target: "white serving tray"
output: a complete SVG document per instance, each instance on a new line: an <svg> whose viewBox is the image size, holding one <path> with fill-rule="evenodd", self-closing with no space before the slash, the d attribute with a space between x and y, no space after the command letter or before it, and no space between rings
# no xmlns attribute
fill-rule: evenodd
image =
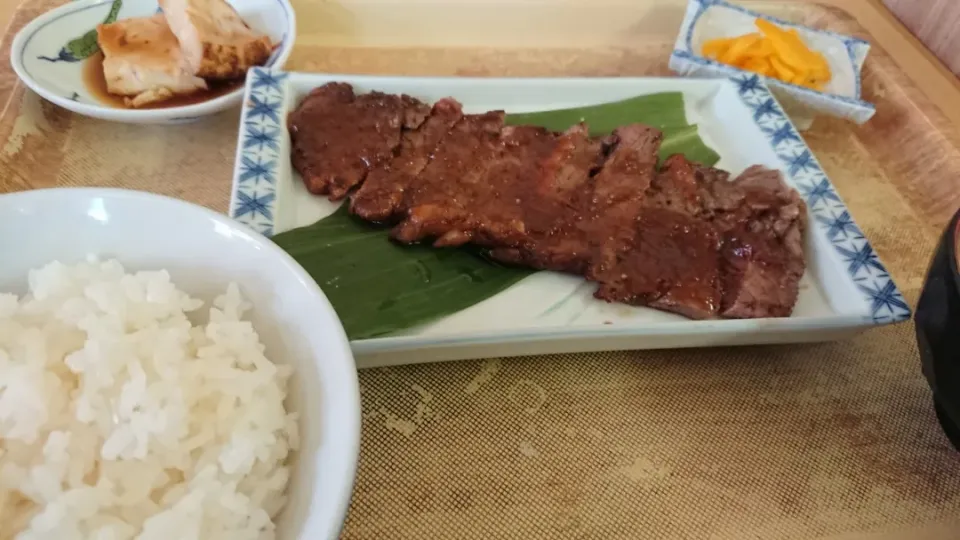
<svg viewBox="0 0 960 540"><path fill-rule="evenodd" d="M491 299L451 316L395 336L353 341L359 368L470 358L592 351L811 342L845 338L871 326L898 322L910 318L910 309L810 151L762 81L755 76L706 80L663 78L526 79L417 78L304 74L254 69L247 79L229 215L268 236L313 222L333 212L337 205L308 193L291 167L287 115L311 89L333 80L351 83L359 93L372 90L409 94L429 103L450 95L463 103L466 113L502 109L509 113L566 108L607 102L650 93L677 91L684 93L688 122L699 124L701 137L722 156L717 166L736 174L754 163L780 169L806 200L810 213L806 243L808 270L802 281L799 300L792 318L772 319L692 321L669 313L594 300L594 285L576 277L548 272L537 273Z"/></svg>

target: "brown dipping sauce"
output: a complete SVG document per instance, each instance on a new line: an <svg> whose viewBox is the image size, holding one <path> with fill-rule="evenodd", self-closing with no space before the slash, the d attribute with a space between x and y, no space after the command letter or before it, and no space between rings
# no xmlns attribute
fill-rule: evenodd
<svg viewBox="0 0 960 540"><path fill-rule="evenodd" d="M96 100L102 103L116 108L136 110L126 105L124 101L124 96L115 95L108 92L103 69L104 56L101 50L83 62L83 80L87 89ZM178 107L196 104L222 96L231 92L244 85L243 79L228 81L208 81L208 89L199 91L189 95L176 96L161 102L146 105L136 109L158 109Z"/></svg>

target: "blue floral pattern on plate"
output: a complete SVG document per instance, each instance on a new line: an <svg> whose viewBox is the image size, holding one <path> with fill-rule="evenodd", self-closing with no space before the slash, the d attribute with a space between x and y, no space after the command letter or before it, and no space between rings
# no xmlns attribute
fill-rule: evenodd
<svg viewBox="0 0 960 540"><path fill-rule="evenodd" d="M276 202L277 170L280 160L287 160L289 156L280 154L279 136L286 127L281 124L281 108L286 97L284 84L285 73L255 67L249 73L241 120L237 169L238 179L231 203L230 216L270 237L274 231L274 219Z"/></svg>
<svg viewBox="0 0 960 540"><path fill-rule="evenodd" d="M811 228L828 239L846 266L846 271L869 302L873 321L879 324L903 321L910 318L912 311L871 246L851 217L849 212L815 158L768 89L758 75L741 75L733 79L741 99L753 112L753 117L782 163L781 167L790 177L807 204L811 217Z"/></svg>

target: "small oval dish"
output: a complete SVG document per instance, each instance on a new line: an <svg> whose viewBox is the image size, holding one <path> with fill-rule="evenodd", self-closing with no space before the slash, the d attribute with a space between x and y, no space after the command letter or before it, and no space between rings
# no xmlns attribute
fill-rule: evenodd
<svg viewBox="0 0 960 540"><path fill-rule="evenodd" d="M75 0L46 13L27 24L16 36L11 47L11 65L24 84L47 100L78 114L118 122L146 124L172 124L188 122L240 105L243 94L243 78L225 83L210 83L210 89L140 108L125 107L123 98L107 93L103 67L103 55L98 49L96 27L101 23L141 17L161 16L162 11L156 0ZM263 65L278 68L283 66L291 53L296 33L295 12L287 0L227 0L251 30L269 37L274 47ZM168 30L164 30L171 42L178 43ZM126 37L120 36L120 43L126 46ZM128 30L126 36L134 36L133 30Z"/></svg>
<svg viewBox="0 0 960 540"><path fill-rule="evenodd" d="M861 70L870 47L869 43L857 38L795 24L719 0L690 0L669 63L671 69L684 76L712 77L742 77L746 74L763 80L783 104L791 118L800 128L807 127L817 113L845 118L861 124L873 117L875 106L861 99ZM809 47L823 55L833 76L822 91L816 90L764 76L716 61L701 54L703 43L716 38L734 37L758 31L755 22L758 18L769 21L783 28L795 30Z"/></svg>

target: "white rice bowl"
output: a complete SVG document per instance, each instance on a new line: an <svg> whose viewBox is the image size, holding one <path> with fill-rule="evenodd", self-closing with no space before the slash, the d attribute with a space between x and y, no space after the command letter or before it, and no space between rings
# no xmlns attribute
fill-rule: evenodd
<svg viewBox="0 0 960 540"><path fill-rule="evenodd" d="M257 331L244 317L249 307L233 283L207 307L177 288L165 270L126 273L119 262L90 260L72 266L54 262L29 273L29 292L22 297L0 293L0 539L105 540L234 540L274 538L274 519L283 507L290 473L288 460L299 444L297 415L285 409L286 387L293 368L267 359Z"/></svg>

